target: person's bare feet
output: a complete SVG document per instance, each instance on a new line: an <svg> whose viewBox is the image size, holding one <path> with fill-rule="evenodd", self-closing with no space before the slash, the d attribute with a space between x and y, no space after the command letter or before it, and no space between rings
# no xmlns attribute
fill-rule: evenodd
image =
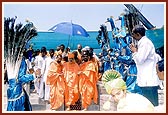
<svg viewBox="0 0 168 115"><path fill-rule="evenodd" d="M81 110L83 111L87 111L86 107L85 109Z"/></svg>
<svg viewBox="0 0 168 115"><path fill-rule="evenodd" d="M66 110L66 111L70 111L70 110L69 106Z"/></svg>
<svg viewBox="0 0 168 115"><path fill-rule="evenodd" d="M45 100L46 104L50 104L50 101L49 100Z"/></svg>

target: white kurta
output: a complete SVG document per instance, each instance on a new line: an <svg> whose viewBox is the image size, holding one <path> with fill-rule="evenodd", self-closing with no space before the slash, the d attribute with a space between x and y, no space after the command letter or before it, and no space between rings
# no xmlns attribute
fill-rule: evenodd
<svg viewBox="0 0 168 115"><path fill-rule="evenodd" d="M50 94L50 85L47 85L46 83L48 71L49 67L51 62L55 60L55 57L51 58L52 57L47 57L45 61L46 65L45 69L46 67L44 74L43 81L45 84L45 93L44 98L45 100L49 100Z"/></svg>
<svg viewBox="0 0 168 115"><path fill-rule="evenodd" d="M43 80L44 78L44 74L46 67L45 58L46 60L47 56L41 57L43 56L38 55L40 56L37 56L34 62L35 62L35 69L34 67L35 71L38 69L42 70L41 71L41 76L38 89L40 91L36 91L39 93L39 97L42 98L44 98L44 84Z"/></svg>
<svg viewBox="0 0 168 115"><path fill-rule="evenodd" d="M156 64L158 59L156 55L154 46L152 42L145 36L141 38L138 42L138 52L133 53L133 58L137 66L138 73L137 74L137 81L138 85L142 87L145 86L157 86L159 85L159 81L156 71Z"/></svg>
<svg viewBox="0 0 168 115"><path fill-rule="evenodd" d="M42 63L41 59L42 59L40 55L38 55L37 57L36 55L34 62L35 66L34 67L34 71L36 71L38 69L42 68ZM39 78L36 78L38 76L35 76L35 80L34 81L35 88L38 94L39 94L40 84L39 80L37 79Z"/></svg>

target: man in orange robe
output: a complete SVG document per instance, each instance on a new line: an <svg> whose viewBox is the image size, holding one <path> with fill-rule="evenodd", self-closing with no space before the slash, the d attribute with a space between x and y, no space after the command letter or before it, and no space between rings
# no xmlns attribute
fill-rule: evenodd
<svg viewBox="0 0 168 115"><path fill-rule="evenodd" d="M86 111L87 107L92 103L86 100L88 100L87 97L91 97L89 98L93 99L94 103L96 103L97 105L98 101L98 95L97 84L98 78L96 68L94 62L90 61L89 52L88 50L83 50L82 53L82 59L83 63L80 66L81 72L85 74L88 78L92 85L90 85L89 81L87 84L80 84L82 83L80 82L79 81L79 86L81 86L86 87L86 86L84 85L87 85L91 87L87 87L89 89L87 89L88 91L92 90L93 87L93 91L90 93L83 90L84 91L80 92L82 95L82 105ZM90 103L87 103L87 105L86 105L86 101ZM82 78L81 76L80 78Z"/></svg>
<svg viewBox="0 0 168 115"><path fill-rule="evenodd" d="M93 96L94 96L94 88L93 84L86 75L82 72L80 73L79 86L79 91L81 95L82 107L85 109L83 110L87 110L88 106L91 104Z"/></svg>
<svg viewBox="0 0 168 115"><path fill-rule="evenodd" d="M96 70L96 75L98 78L99 80L101 76L99 74L99 62L100 64L98 57L94 54L93 49L94 48L89 48L89 52L90 60L91 61L95 64Z"/></svg>
<svg viewBox="0 0 168 115"><path fill-rule="evenodd" d="M63 74L64 72L65 81L67 88L66 86L65 95L65 104L67 107L66 111L67 110L70 110L70 105L75 105L75 104L79 99L79 90L78 88L79 76L78 74L80 71L79 65L75 62L74 58L74 54L73 53L69 53L68 56L68 62L64 63Z"/></svg>
<svg viewBox="0 0 168 115"><path fill-rule="evenodd" d="M51 63L48 71L47 78L47 84L50 85L50 103L51 107L49 107L53 110L56 110L60 108L64 103L64 98L65 84L65 80L63 74L63 66L61 62L62 58L62 56L63 55L59 54L56 56L56 60L55 60L52 62Z"/></svg>

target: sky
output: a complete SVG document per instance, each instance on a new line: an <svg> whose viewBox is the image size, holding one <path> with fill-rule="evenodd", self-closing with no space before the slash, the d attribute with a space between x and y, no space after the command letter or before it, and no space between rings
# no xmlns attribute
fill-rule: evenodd
<svg viewBox="0 0 168 115"><path fill-rule="evenodd" d="M111 28L109 23L105 23L106 20L111 16L113 16L116 20L120 14L124 12L124 9L128 9L123 5L126 4L131 4L135 5L138 10L155 26L158 28L162 27L165 23L166 19L165 20L166 3L164 2L156 2L158 3L152 2L142 2L138 3L138 2L134 3L124 2L100 2L102 3L96 2L67 2L61 3L55 2L51 3L51 2L46 3L40 2L28 2L30 3L22 2L11 2L13 3L7 2L2 2L2 13L4 17L13 17L17 16L17 18L16 23L20 23L20 22L24 24L26 19L28 19L33 22L38 31L47 31L52 27L57 24L63 22L71 22L71 21L76 24L78 24L85 28L88 31L97 31L100 29L100 25L104 24L106 25L108 30L112 29ZM120 21L116 21L115 23L117 27L120 27Z"/></svg>

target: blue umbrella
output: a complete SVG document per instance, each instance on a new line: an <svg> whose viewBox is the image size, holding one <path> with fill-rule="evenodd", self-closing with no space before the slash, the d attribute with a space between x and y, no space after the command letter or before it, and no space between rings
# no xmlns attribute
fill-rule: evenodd
<svg viewBox="0 0 168 115"><path fill-rule="evenodd" d="M85 29L81 26L77 24L73 24L72 22L64 22L60 23L56 25L49 29L50 30L55 32L58 33L68 34L69 36L70 39L70 36L79 36L88 37L89 35ZM68 47L69 45L69 39L68 41Z"/></svg>

